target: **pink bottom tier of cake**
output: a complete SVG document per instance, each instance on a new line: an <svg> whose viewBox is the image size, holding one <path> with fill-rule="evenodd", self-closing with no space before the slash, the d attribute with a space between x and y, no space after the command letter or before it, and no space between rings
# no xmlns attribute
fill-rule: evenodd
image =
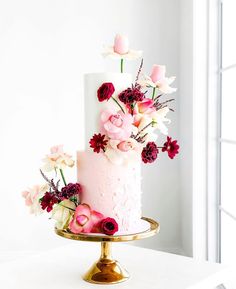
<svg viewBox="0 0 236 289"><path fill-rule="evenodd" d="M81 203L87 203L92 209L102 213L106 217L110 217L115 219L119 226L119 232L116 234L127 234L139 232L144 230L144 224L141 219L141 164L137 163L128 165L116 165L110 162L104 154L85 151L77 152L77 172L78 182L83 186L83 192L81 196Z"/></svg>

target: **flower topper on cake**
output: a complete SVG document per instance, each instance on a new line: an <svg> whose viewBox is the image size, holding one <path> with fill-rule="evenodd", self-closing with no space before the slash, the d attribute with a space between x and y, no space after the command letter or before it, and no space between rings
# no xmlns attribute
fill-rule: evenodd
<svg viewBox="0 0 236 289"><path fill-rule="evenodd" d="M172 160L179 151L179 146L177 140L173 140L168 134L167 124L171 122L167 115L173 109L168 106L174 99L165 99L165 96L176 91L176 89L170 86L176 77L166 77L166 66L154 64L151 71L150 76L143 74L141 75L143 64L142 59L134 84L120 92L117 93L115 87L112 82L101 83L101 86L97 88L97 98L99 102L108 102L107 108L101 111L99 122L100 131L94 134L89 143L94 152L99 153L104 153L110 161L117 165L126 164L135 161L142 160L145 164L154 162L157 158L160 151L166 152ZM128 56L130 52L128 44L128 39L120 35L116 35L114 46L109 48L105 55L121 59L121 72L123 72L123 59L133 58ZM162 146L159 146L155 143L159 134L163 134L167 137ZM109 109L109 102L115 102L117 109L112 104ZM141 52L136 52L133 57L141 56Z"/></svg>
<svg viewBox="0 0 236 289"><path fill-rule="evenodd" d="M94 210L87 204L81 204L80 199L82 191L82 186L78 183L67 183L63 170L69 167L74 167L74 161L71 156L63 151L63 146L59 146L55 146L50 149L50 154L47 154L43 160L44 164L40 170L42 176L44 180L44 184L40 185L36 185L22 192L22 195L25 199L25 204L30 208L30 212L36 215L43 213L45 211L51 214L51 218L56 220L56 228L66 230L76 234L81 233L102 233L108 235L112 235L118 231L118 225L114 219L108 216L106 217L102 214ZM56 172L54 178L50 178L45 174L52 171ZM58 171L60 174L60 178L58 178ZM63 185L60 184L62 180Z"/></svg>
<svg viewBox="0 0 236 289"><path fill-rule="evenodd" d="M122 74L124 70L124 61L125 59L129 60L133 60L141 57L142 55L142 51L138 50L133 50L129 48L129 41L127 37L128 36L117 34L115 37L114 42L114 44L115 45L106 47L105 51L103 52L103 56L105 57L109 57L115 59L119 59L120 61L120 70Z"/></svg>

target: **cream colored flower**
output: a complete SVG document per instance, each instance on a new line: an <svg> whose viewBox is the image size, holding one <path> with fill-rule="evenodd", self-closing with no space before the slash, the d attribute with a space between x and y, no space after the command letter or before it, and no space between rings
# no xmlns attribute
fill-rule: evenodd
<svg viewBox="0 0 236 289"><path fill-rule="evenodd" d="M168 123L172 122L169 120L171 119L166 118L166 114L169 112L169 108L167 107L163 107L165 108L162 108L153 113L152 116L153 121L155 122L154 127L158 129L162 134L167 135L168 133L168 129L165 124L165 122Z"/></svg>
<svg viewBox="0 0 236 289"><path fill-rule="evenodd" d="M61 201L58 205L54 206L52 213L52 218L57 221L56 224L56 228L60 229L64 229L68 227L68 225L74 214L74 211L76 207L74 203L72 201L68 200Z"/></svg>
<svg viewBox="0 0 236 289"><path fill-rule="evenodd" d="M49 189L49 186L46 184L42 184L44 185L36 185L31 188L30 188L27 190L22 192L22 195L25 199L25 204L30 207L30 213L33 214L38 215L42 213L43 213L43 211L40 204L40 201L39 201L43 196Z"/></svg>
<svg viewBox="0 0 236 289"><path fill-rule="evenodd" d="M63 169L68 166L69 167L73 167L74 165L74 161L70 155L66 154L63 150L63 146L61 145L57 146L55 146L50 149L50 154L46 156L43 160L44 164L45 163L41 170L43 170L48 172L57 169Z"/></svg>
<svg viewBox="0 0 236 289"><path fill-rule="evenodd" d="M128 139L124 141L116 140L110 140L105 152L105 154L109 160L113 163L117 165L120 165L125 164L125 165L140 161L140 156L142 149L142 145L132 138Z"/></svg>
<svg viewBox="0 0 236 289"><path fill-rule="evenodd" d="M115 52L113 46L110 46L106 47L104 52L101 54L105 57L109 57L113 59L119 59L134 60L140 58L142 55L142 51L138 50L133 50L129 49L129 51L125 54L120 54Z"/></svg>

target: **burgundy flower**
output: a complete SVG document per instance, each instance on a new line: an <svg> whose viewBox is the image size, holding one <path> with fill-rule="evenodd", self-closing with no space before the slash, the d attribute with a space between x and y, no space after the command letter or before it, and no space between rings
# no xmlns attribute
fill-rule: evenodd
<svg viewBox="0 0 236 289"><path fill-rule="evenodd" d="M53 194L48 192L47 191L43 197L42 196L41 202L41 206L43 210L47 209L47 212L49 212L53 209L53 205L59 202L59 199Z"/></svg>
<svg viewBox="0 0 236 289"><path fill-rule="evenodd" d="M167 135L167 140L164 144L162 149L162 153L163 152L167 151L168 152L168 156L172 159L176 156L175 155L179 153L179 145L177 144L177 140L172 141L172 138L168 136Z"/></svg>
<svg viewBox="0 0 236 289"><path fill-rule="evenodd" d="M108 218L103 219L101 222L101 232L107 235L114 235L114 233L118 231L118 225L115 219L111 218L108 217Z"/></svg>
<svg viewBox="0 0 236 289"><path fill-rule="evenodd" d="M103 102L105 100L109 100L110 98L113 94L115 90L114 85L111 83L103 83L99 88L97 91L97 95L99 102Z"/></svg>
<svg viewBox="0 0 236 289"><path fill-rule="evenodd" d="M133 86L132 88L128 88L120 93L118 96L119 100L125 104L129 106L130 105L134 103L134 102L141 101L144 99L145 94L140 90L140 86Z"/></svg>
<svg viewBox="0 0 236 289"><path fill-rule="evenodd" d="M95 152L99 153L101 149L104 151L105 151L105 146L106 146L108 141L106 140L105 139L105 135L101 135L100 133L98 134L94 134L94 136L90 139L89 144L90 142L90 147L93 148L94 152Z"/></svg>
<svg viewBox="0 0 236 289"><path fill-rule="evenodd" d="M144 147L141 156L142 154L142 161L145 163L151 163L155 161L157 158L157 154L158 156L159 151L155 143L153 142L148 142L146 146L147 147Z"/></svg>
<svg viewBox="0 0 236 289"><path fill-rule="evenodd" d="M59 193L60 198L65 199L63 198L69 199L74 196L79 195L82 191L81 185L78 183L72 184L74 183L70 183L68 184L64 187L62 189L60 195Z"/></svg>

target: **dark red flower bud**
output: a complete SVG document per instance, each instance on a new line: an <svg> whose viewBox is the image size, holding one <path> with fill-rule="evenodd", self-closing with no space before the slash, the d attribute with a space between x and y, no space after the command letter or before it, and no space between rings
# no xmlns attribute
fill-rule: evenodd
<svg viewBox="0 0 236 289"><path fill-rule="evenodd" d="M101 222L101 232L107 235L114 235L114 233L118 231L118 225L115 219L111 218L108 217L108 218L103 219Z"/></svg>

